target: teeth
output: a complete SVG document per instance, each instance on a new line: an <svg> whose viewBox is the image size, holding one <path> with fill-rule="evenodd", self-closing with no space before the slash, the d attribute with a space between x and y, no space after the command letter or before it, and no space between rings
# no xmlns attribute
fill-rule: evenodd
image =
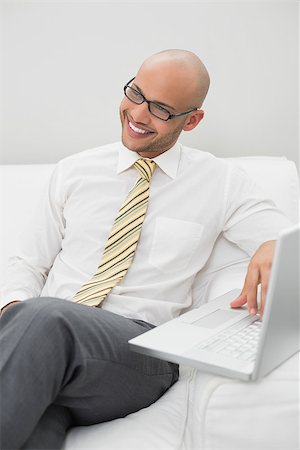
<svg viewBox="0 0 300 450"><path fill-rule="evenodd" d="M138 133L143 134L149 133L148 131L141 129L140 129L136 127L129 121L129 125L132 130Z"/></svg>

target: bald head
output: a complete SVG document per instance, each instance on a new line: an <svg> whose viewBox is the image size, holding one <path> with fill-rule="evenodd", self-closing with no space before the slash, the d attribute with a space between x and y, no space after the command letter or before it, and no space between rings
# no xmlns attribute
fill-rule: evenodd
<svg viewBox="0 0 300 450"><path fill-rule="evenodd" d="M176 49L172 49L162 51L151 56L145 60L140 69L139 72L145 70L153 70L162 76L168 77L170 82L177 83L177 89L183 89L188 101L192 107L201 107L207 94L210 82L209 75L206 68L198 56L192 52L186 50Z"/></svg>

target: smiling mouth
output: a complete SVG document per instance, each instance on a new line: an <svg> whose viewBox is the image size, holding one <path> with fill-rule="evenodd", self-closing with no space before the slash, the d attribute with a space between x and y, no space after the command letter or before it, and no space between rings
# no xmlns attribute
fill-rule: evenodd
<svg viewBox="0 0 300 450"><path fill-rule="evenodd" d="M134 126L131 121L127 122L129 123L129 127L134 131L141 134L150 134L150 132L143 129L141 129L137 127Z"/></svg>
<svg viewBox="0 0 300 450"><path fill-rule="evenodd" d="M154 133L153 131L147 130L148 129L138 127L132 120L131 121L127 115L127 121L129 129L130 135L136 137L144 137Z"/></svg>

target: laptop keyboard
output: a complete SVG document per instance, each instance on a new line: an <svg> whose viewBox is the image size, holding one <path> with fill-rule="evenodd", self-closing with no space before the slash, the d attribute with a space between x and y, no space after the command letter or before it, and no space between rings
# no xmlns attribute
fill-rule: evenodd
<svg viewBox="0 0 300 450"><path fill-rule="evenodd" d="M214 336L198 347L204 350L210 351L235 358L247 361L254 361L256 357L257 347L262 324L261 320L256 320L251 323L244 323L238 331L235 325Z"/></svg>

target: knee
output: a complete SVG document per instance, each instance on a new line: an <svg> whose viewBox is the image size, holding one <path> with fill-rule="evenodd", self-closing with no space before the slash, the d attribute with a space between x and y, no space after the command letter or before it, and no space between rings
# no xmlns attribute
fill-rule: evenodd
<svg viewBox="0 0 300 450"><path fill-rule="evenodd" d="M38 298L33 298L22 302L22 306L24 315L29 318L33 318L36 326L39 322L43 326L47 327L47 324L52 324L54 321L58 326L60 318L68 317L68 316L73 305L70 301L65 300L51 297L42 297Z"/></svg>
<svg viewBox="0 0 300 450"><path fill-rule="evenodd" d="M33 312L37 312L41 311L46 313L44 314L51 314L51 312L56 311L65 310L69 306L71 302L61 299L53 297L35 297L37 298L33 298L26 300L23 302L25 309L31 310Z"/></svg>

